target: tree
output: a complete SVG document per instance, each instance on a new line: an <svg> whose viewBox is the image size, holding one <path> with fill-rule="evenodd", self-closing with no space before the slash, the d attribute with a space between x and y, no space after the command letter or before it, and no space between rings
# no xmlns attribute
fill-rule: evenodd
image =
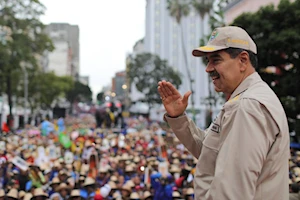
<svg viewBox="0 0 300 200"><path fill-rule="evenodd" d="M73 87L73 81L72 77L66 76L61 76L63 77L57 76L53 73L55 72L47 72L49 73L44 73L39 76L39 90L40 94L39 94L41 106L47 109L52 108L52 103L53 105L54 100L56 100L60 97L66 97L66 93Z"/></svg>
<svg viewBox="0 0 300 200"><path fill-rule="evenodd" d="M99 105L103 103L104 101L104 92L100 92L96 95L98 96L96 97Z"/></svg>
<svg viewBox="0 0 300 200"><path fill-rule="evenodd" d="M0 68L1 77L3 78L5 90L8 97L10 116L12 116L12 109L13 105L12 98L13 93L12 80L12 74L17 75L17 74L21 75L23 73L14 73L18 71L21 72L21 63L25 62L29 68L35 68L38 64L37 57L46 50L50 51L54 49L51 41L46 34L43 33L44 25L39 21L39 17L44 13L45 7L41 4L39 0L1 0L0 9L1 14L0 23L0 27L8 27L11 32L10 34L11 40L4 45L0 43L0 53L0 60L2 60ZM21 80L21 78L13 76L13 80Z"/></svg>
<svg viewBox="0 0 300 200"><path fill-rule="evenodd" d="M181 83L181 79L179 74L173 70L173 68L168 65L166 60L161 60L159 56L148 53L140 54L136 55L136 57L132 58L128 65L127 75L130 81L130 84L135 84L136 88L141 92L145 94L145 98L143 101L147 102L151 108L152 104L161 103L160 97L157 91L157 83L161 80L166 80L172 82L178 88Z"/></svg>
<svg viewBox="0 0 300 200"><path fill-rule="evenodd" d="M190 84L190 89L192 93L191 100L191 107L193 115L193 119L195 122L195 116L194 101L193 92L194 94L193 88L193 84L194 80L191 75L189 68L188 61L186 53L186 49L184 41L183 28L181 21L182 17L184 17L188 15L190 10L190 6L188 2L186 2L179 0L168 0L167 5L168 5L167 8L169 10L170 14L171 17L175 18L176 21L180 28L181 32L181 41L182 51L184 59L185 66L188 77Z"/></svg>
<svg viewBox="0 0 300 200"><path fill-rule="evenodd" d="M92 101L92 92L89 86L81 83L82 82L76 81L75 82L71 89L66 92L66 96L68 101L72 104L76 101L88 103Z"/></svg>
<svg viewBox="0 0 300 200"><path fill-rule="evenodd" d="M199 14L202 21L201 26L201 36L204 36L205 32L204 27L204 18L206 14L210 13L211 10L213 6L213 0L191 0L191 3L194 8L198 14Z"/></svg>
<svg viewBox="0 0 300 200"><path fill-rule="evenodd" d="M299 141L300 133L300 91L299 87L300 73L300 36L299 34L300 26L299 22L300 18L300 1L298 0L291 2L287 0L282 0L276 9L273 5L265 6L255 13L247 13L243 14L234 20L233 24L244 28L254 40L257 45L259 66L257 70L263 78L275 92L281 101L286 112L288 119L290 131L295 131ZM272 73L270 73L270 69L274 69Z"/></svg>

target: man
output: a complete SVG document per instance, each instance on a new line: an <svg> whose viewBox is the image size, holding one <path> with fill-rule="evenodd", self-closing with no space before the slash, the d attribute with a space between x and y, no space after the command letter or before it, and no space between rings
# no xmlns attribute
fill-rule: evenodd
<svg viewBox="0 0 300 200"><path fill-rule="evenodd" d="M158 83L158 90L166 110L165 119L168 123L178 138L185 146L198 160L194 179L195 199L200 200L277 200L288 199L288 177L289 141L289 133L286 116L281 104L276 95L260 77L255 70L257 66L257 50L256 45L246 31L238 27L229 26L220 28L214 30L207 45L193 50L193 56L206 56L208 63L205 71L210 74L216 91L225 93L228 99L217 117L207 130L203 131L197 128L191 119L186 116L184 112L188 104L188 99L192 92L185 93L183 98L172 84L163 80Z"/></svg>

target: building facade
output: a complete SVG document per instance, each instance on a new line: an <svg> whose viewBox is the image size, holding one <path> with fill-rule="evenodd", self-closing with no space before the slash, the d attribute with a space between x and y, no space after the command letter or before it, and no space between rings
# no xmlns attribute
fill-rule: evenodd
<svg viewBox="0 0 300 200"><path fill-rule="evenodd" d="M45 57L43 63L43 67L45 71L54 71L56 75L61 76L71 76L77 79L79 78L80 62L80 56L79 33L79 27L76 25L72 25L65 23L52 23L47 26L45 30L46 32L52 40L55 48L53 52L45 53Z"/></svg>
<svg viewBox="0 0 300 200"><path fill-rule="evenodd" d="M189 70L192 78L194 82L192 87L194 92L190 99L189 108L191 105L191 98L193 98L195 103L195 107L200 113L196 119L196 124L202 128L205 128L205 112L206 108L202 101L208 96L208 76L205 70L205 66L202 62L201 58L192 57L192 50L200 45L200 39L205 35L209 34L210 32L208 24L208 16L205 16L204 20L201 19L200 15L193 10L191 10L189 16L181 18L181 22L183 37L181 35L181 28L178 24L175 19L171 17L167 8L167 0L147 0L146 11L146 26L144 43L145 47L145 52L148 52L159 55L161 59L167 60L169 65L181 74L182 84L179 89L179 90L182 95L189 90L191 90L190 85L190 81L187 70ZM184 54L186 54L188 66L185 65ZM182 47L182 37L184 43L185 51ZM204 30L200 29L204 26Z"/></svg>
<svg viewBox="0 0 300 200"><path fill-rule="evenodd" d="M246 12L254 12L258 11L260 7L265 6L270 4L274 4L275 6L279 4L280 0L229 0L228 3L228 4L225 9L224 18L225 16L225 23L228 24L232 23L236 17L237 17L243 13Z"/></svg>

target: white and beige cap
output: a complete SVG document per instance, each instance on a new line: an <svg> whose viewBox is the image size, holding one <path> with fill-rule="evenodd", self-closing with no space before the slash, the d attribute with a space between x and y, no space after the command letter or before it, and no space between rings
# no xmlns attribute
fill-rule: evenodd
<svg viewBox="0 0 300 200"><path fill-rule="evenodd" d="M192 54L197 57L203 56L207 53L213 52L225 49L232 47L233 48L239 48L251 51L255 54L257 54L257 49L256 45L252 39L247 32L243 29L239 27L235 26L227 26L223 27L220 27L215 29L212 33L208 42L206 46L202 46L198 48L193 50Z"/></svg>

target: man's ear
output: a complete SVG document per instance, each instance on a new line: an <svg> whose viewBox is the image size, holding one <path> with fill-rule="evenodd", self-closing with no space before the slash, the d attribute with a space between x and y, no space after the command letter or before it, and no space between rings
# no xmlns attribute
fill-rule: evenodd
<svg viewBox="0 0 300 200"><path fill-rule="evenodd" d="M244 51L240 53L239 58L240 64L241 64L240 68L242 72L244 72L249 64L250 60L248 52Z"/></svg>

